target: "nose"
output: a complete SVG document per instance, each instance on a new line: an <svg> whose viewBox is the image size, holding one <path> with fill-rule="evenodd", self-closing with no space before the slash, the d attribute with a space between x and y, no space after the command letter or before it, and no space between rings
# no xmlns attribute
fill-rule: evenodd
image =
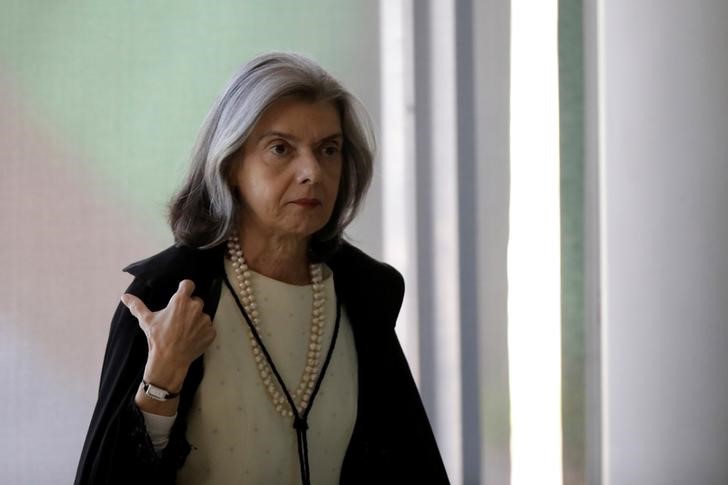
<svg viewBox="0 0 728 485"><path fill-rule="evenodd" d="M317 183L319 180L321 172L321 167L319 161L314 153L310 150L305 150L300 156L297 165L297 181L301 184L310 184Z"/></svg>

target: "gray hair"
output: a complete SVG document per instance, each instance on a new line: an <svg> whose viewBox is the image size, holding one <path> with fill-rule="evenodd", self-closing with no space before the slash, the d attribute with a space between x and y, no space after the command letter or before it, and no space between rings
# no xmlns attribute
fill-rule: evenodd
<svg viewBox="0 0 728 485"><path fill-rule="evenodd" d="M176 244L208 249L222 243L236 231L241 211L240 202L231 184L230 178L233 172L233 159L266 109L275 101L290 96L313 100L332 101L339 112L344 139L342 171L337 197L331 217L327 224L311 238L311 255L318 260L325 259L341 242L344 230L356 214L369 186L372 176L375 145L371 122L362 104L334 78L314 61L301 55L284 53L270 53L254 57L236 73L210 110L201 128L192 154L189 172L181 188L172 199L169 206L169 220Z"/></svg>

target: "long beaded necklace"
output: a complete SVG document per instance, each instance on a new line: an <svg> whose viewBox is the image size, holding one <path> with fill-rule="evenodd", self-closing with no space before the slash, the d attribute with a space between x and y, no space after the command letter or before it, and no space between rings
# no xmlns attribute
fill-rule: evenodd
<svg viewBox="0 0 728 485"><path fill-rule="evenodd" d="M309 265L314 295L313 300L312 320L307 359L300 382L294 394L299 399L298 404L288 391L284 383L260 337L260 321L258 309L250 281L250 270L243 257L238 238L232 236L228 242L228 251L232 260L237 282L239 298L228 279L224 277L225 283L232 294L248 326L251 346L260 377L277 412L286 417L293 417L293 427L296 431L300 470L303 485L310 485L307 433L308 426L307 419L308 415L332 356L340 324L341 308L337 297L336 301L336 317L331 342L320 370L319 365L323 335L323 325L325 321L322 270L320 265Z"/></svg>
<svg viewBox="0 0 728 485"><path fill-rule="evenodd" d="M310 264L309 269L313 293L312 316L306 363L302 372L298 385L292 395L300 414L308 407L313 389L318 376L325 319L325 299L323 291L324 286L322 282L322 267L318 264ZM234 236L228 240L228 251L232 264L241 301L246 312L250 317L255 328L260 335L260 317L255 295L250 280L251 274L242 252L238 237ZM276 411L282 416L287 417L293 416L293 412L288 405L280 387L272 373L269 365L261 351L252 329L248 329L248 336L260 378Z"/></svg>

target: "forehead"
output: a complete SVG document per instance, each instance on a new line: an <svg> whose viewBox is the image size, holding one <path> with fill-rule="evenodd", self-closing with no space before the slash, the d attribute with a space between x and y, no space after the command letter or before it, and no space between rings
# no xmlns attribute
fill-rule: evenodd
<svg viewBox="0 0 728 485"><path fill-rule="evenodd" d="M271 131L299 136L328 136L341 132L341 125L339 111L333 101L323 100L310 100L298 97L284 97L274 102L266 108L252 130L251 136L255 138L265 134L265 132Z"/></svg>

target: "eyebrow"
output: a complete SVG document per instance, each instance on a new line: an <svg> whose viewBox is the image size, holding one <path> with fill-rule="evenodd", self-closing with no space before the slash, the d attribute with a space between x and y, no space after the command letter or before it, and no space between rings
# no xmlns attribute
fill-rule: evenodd
<svg viewBox="0 0 728 485"><path fill-rule="evenodd" d="M282 138L288 140L295 141L299 141L298 138L291 134L281 132L277 131L270 131L262 134L258 137L258 142L264 139L269 138ZM343 135L341 132L328 135L316 141L316 145L322 143L335 139L343 139Z"/></svg>

